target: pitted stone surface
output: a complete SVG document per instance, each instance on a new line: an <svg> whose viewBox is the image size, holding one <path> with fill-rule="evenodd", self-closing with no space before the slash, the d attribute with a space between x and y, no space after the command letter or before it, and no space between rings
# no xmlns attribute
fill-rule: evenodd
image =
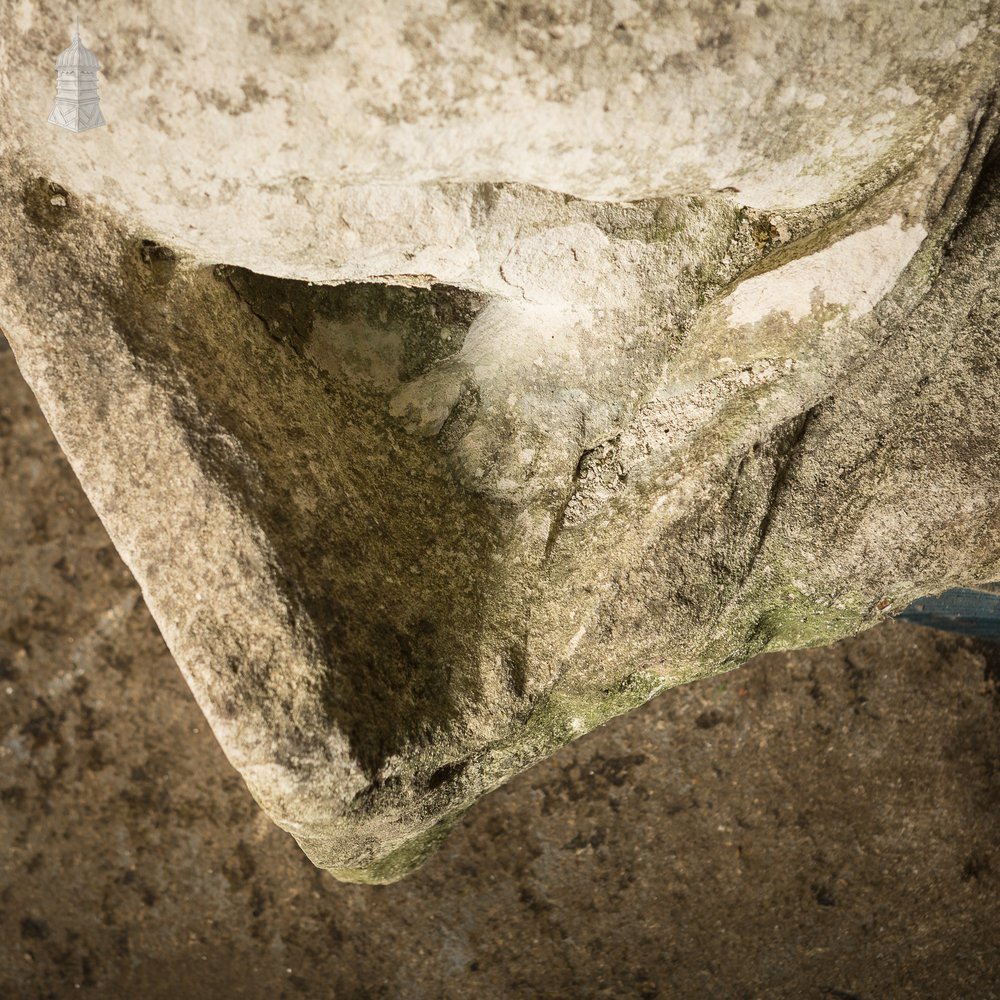
<svg viewBox="0 0 1000 1000"><path fill-rule="evenodd" d="M195 20L182 2L168 9L95 7L109 127L74 144L33 121L26 54L7 41L0 218L0 322L58 440L125 560L222 746L263 806L321 864L343 879L392 880L414 866L476 797L564 743L668 687L742 662L759 651L822 643L853 633L933 589L1000 577L997 517L999 184L989 152L996 135L996 10L990 5L833 4L827 12L764 4L669 13L582 6L511 20L463 7L449 13L329 13L304 5L284 19L222 3ZM4 37L45 44L60 28L31 3L4 11ZM250 63L265 75L244 79L242 104L228 92ZM166 17L196 27L176 46Z"/></svg>

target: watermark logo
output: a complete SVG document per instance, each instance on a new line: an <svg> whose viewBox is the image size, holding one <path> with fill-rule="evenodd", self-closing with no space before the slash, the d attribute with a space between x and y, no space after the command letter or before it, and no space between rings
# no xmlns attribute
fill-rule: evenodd
<svg viewBox="0 0 1000 1000"><path fill-rule="evenodd" d="M55 101L47 122L79 133L106 124L100 109L97 82L98 61L96 56L82 44L79 32L79 19L77 19L71 46L57 58L57 91Z"/></svg>

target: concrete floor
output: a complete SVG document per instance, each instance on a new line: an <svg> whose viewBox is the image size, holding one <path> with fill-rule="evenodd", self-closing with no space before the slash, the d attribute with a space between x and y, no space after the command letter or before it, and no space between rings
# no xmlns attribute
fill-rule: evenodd
<svg viewBox="0 0 1000 1000"><path fill-rule="evenodd" d="M830 649L766 656L729 675L684 687L578 741L477 804L426 868L400 884L377 888L341 885L312 867L292 841L261 814L208 731L133 583L84 497L7 352L0 356L0 998L138 998L588 998L991 998L1000 993L1000 647L895 621Z"/></svg>

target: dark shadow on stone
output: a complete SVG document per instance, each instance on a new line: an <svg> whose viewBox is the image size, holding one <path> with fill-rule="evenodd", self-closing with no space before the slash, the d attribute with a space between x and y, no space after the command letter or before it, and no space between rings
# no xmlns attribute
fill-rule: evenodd
<svg viewBox="0 0 1000 1000"><path fill-rule="evenodd" d="M492 598L488 623L483 611L491 583L490 556L500 547L504 513L459 487L436 441L407 434L388 413L389 391L457 350L483 299L474 293L437 284L427 288L357 283L332 287L270 277L227 266L180 271L172 278L173 260L146 261L143 249L114 298L119 323L137 360L166 385L184 383L190 388L173 394L179 407L198 407L177 417L192 439L192 452L262 528L276 556L275 579L285 591L294 629L313 635L325 675L316 679L321 702L332 723L348 736L354 756L376 788L392 784L384 762L405 750L447 743L447 728L482 695L479 671L484 641L503 649L510 626ZM265 690L268 663L231 663L235 693L219 710L230 717ZM302 726L302 741L321 738L323 727ZM240 443L237 451L224 442L226 433Z"/></svg>

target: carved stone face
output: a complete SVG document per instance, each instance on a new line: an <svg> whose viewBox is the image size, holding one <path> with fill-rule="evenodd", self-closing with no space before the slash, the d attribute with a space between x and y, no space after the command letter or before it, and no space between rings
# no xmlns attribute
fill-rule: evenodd
<svg viewBox="0 0 1000 1000"><path fill-rule="evenodd" d="M973 188L997 128L989 101L999 66L987 4L966 0L947 9L898 4L679 4L651 13L596 4L461 6L434 15L398 6L304 5L276 20L264 5L214 4L93 11L115 127L72 143L34 118L41 73L16 46L1 109L13 146L4 164L3 260L33 262L25 279L0 271L0 320L79 477L143 588L148 603L221 742L261 802L319 863L355 880L398 878L475 797L550 750L673 683L739 663L759 650L832 640L945 581L1000 574L989 487L996 440L994 344L978 334L992 260L981 245L993 188ZM953 382L979 431L964 437ZM950 241L979 263L941 262ZM956 557L977 536L976 562Z"/></svg>

